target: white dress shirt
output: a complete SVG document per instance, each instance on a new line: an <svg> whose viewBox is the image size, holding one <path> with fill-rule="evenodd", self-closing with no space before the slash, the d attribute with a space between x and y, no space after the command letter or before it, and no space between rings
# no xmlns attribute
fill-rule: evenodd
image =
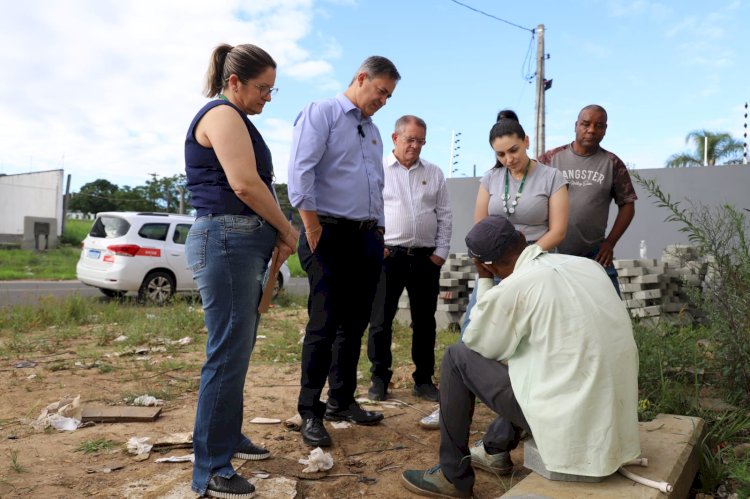
<svg viewBox="0 0 750 499"><path fill-rule="evenodd" d="M384 181L385 245L390 246L415 247L435 247L434 255L447 259L449 251L452 227L452 215L444 175L438 166L420 158L410 169L400 164L392 152L383 159Z"/></svg>

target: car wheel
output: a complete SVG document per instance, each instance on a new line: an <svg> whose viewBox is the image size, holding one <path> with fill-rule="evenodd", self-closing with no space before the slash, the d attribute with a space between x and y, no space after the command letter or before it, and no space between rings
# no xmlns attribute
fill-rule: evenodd
<svg viewBox="0 0 750 499"><path fill-rule="evenodd" d="M121 291L102 288L99 288L100 292L104 294L106 296L112 298L121 298L125 296L125 292Z"/></svg>
<svg viewBox="0 0 750 499"><path fill-rule="evenodd" d="M277 278L273 291L273 295L272 295L275 299L278 295L281 291L283 287L283 276L281 272L279 272Z"/></svg>
<svg viewBox="0 0 750 499"><path fill-rule="evenodd" d="M169 273L161 271L155 271L148 274L144 280L139 290L138 296L141 301L157 304L162 304L168 301L174 295L175 289L175 280Z"/></svg>

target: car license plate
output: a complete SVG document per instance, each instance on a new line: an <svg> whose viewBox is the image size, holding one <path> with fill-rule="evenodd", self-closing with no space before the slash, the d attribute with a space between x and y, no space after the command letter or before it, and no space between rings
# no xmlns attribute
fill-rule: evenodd
<svg viewBox="0 0 750 499"><path fill-rule="evenodd" d="M101 251L96 249L91 249L87 250L87 257L90 258L95 259L99 259L100 255L101 255Z"/></svg>

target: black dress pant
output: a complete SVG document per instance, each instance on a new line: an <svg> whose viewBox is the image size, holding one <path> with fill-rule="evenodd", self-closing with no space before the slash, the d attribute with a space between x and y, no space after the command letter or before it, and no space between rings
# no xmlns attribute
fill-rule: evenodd
<svg viewBox="0 0 750 499"><path fill-rule="evenodd" d="M315 252L311 252L304 232L300 238L298 251L301 264L308 276L310 291L308 302L309 321L306 327L302 350L301 387L298 402L298 413L305 419L315 416L320 417L324 415L325 405L319 400L327 377L329 384L329 398L337 407L346 407L353 402L357 383L356 374L360 352L362 336L369 320L372 304L382 265L383 255L383 236L373 227L367 227L356 222L340 219L335 223L321 221L322 233Z"/></svg>
<svg viewBox="0 0 750 499"><path fill-rule="evenodd" d="M416 384L431 383L435 365L436 324L435 317L439 287L440 268L429 259L435 248L418 248L412 255L403 250L394 249L388 257L384 259L383 270L371 316L368 340L368 356L371 363L372 380L381 380L386 387L392 375L392 355L391 350L393 321L397 312L399 299L405 287L409 297L412 326L412 338L411 353L415 368L412 376Z"/></svg>
<svg viewBox="0 0 750 499"><path fill-rule="evenodd" d="M519 444L522 429L532 433L527 421L516 399L511 385L507 366L497 361L485 358L462 343L457 343L447 348L442 360L440 386L440 425L441 439L439 451L441 469L448 480L461 491L471 490L474 482L474 471L472 467L468 442L471 423L477 398L503 418L501 427L510 429L491 437L494 441L493 452L510 451ZM487 436L497 429L494 422L488 429Z"/></svg>

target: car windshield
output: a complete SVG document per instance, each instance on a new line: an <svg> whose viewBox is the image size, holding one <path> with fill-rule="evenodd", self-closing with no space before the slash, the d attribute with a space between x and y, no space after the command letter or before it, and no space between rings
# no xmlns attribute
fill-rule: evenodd
<svg viewBox="0 0 750 499"><path fill-rule="evenodd" d="M124 236L128 231L131 225L126 220L118 217L110 216L101 216L96 220L91 229L89 234L91 237L104 238L114 238Z"/></svg>

